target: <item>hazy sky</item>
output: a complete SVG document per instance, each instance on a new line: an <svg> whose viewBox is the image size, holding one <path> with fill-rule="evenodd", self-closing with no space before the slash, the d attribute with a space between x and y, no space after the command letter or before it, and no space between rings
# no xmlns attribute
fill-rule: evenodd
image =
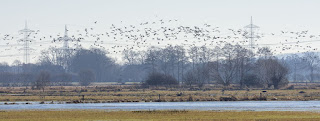
<svg viewBox="0 0 320 121"><path fill-rule="evenodd" d="M320 34L320 19L319 15L320 7L320 0L0 0L0 34L15 34L24 27L24 21L27 20L31 29L36 30L41 30L42 33L63 33L64 25L67 24L71 27L82 27L91 26L94 21L98 21L99 25L103 25L107 26L122 21L129 24L137 24L141 22L158 19L178 19L182 24L191 25L202 25L207 22L212 25L221 27L241 29L250 22L250 16L253 16L255 24L261 27L263 33L279 32L282 30L308 30L312 33ZM1 45L5 43L0 43Z"/></svg>
<svg viewBox="0 0 320 121"><path fill-rule="evenodd" d="M71 24L86 25L96 20L107 24L107 25L121 21L129 22L135 22L144 21L155 18L155 16L162 18L173 18L178 19L187 24L201 24L205 22L219 26L234 27L240 27L249 22L250 16L254 16L254 22L266 31L279 31L279 29L299 27L305 27L312 30L320 30L320 19L319 15L320 7L320 0L232 0L156 0L72 0L0 0L1 5L0 10L1 17L0 28L1 33L15 32L23 27L24 20L29 20L30 26L45 31L61 31L50 28L57 28L66 24Z"/></svg>

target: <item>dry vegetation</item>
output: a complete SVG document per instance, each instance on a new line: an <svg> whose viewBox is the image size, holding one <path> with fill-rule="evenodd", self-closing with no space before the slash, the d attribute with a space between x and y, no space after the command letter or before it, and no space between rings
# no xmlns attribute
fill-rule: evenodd
<svg viewBox="0 0 320 121"><path fill-rule="evenodd" d="M146 88L142 88L138 86L132 85L109 85L105 86L91 86L87 87L67 86L62 87L58 86L47 87L44 91L40 90L33 90L29 88L23 87L0 87L0 101L3 102L26 101L64 101L72 103L87 102L93 102L97 103L104 102L150 102L165 101L172 102L195 101L218 101L231 100L235 101L252 100L320 100L320 92L319 87L315 86L306 88L301 86L297 89L268 90L255 89L239 90L235 89L223 90L216 87L207 87L203 89L181 88L168 88L162 87Z"/></svg>
<svg viewBox="0 0 320 121"><path fill-rule="evenodd" d="M315 112L232 112L234 111L226 112L202 111L120 111L110 112L99 110L72 110L68 111L4 111L0 112L0 120L8 121L10 120L21 121L25 120L40 121L46 120L47 121L54 121L61 120L70 121L93 120L128 120L132 121L151 120L155 121L174 120L201 120L205 121L218 120L249 120L260 121L283 120L297 121L312 120L320 120L320 114Z"/></svg>

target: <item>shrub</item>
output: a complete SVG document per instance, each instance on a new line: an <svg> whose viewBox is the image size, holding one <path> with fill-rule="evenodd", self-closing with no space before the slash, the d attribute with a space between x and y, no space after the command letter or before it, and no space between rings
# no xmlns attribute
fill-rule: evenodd
<svg viewBox="0 0 320 121"><path fill-rule="evenodd" d="M248 87L263 87L263 85L257 76L253 74L249 74L245 76L243 80L244 84Z"/></svg>
<svg viewBox="0 0 320 121"><path fill-rule="evenodd" d="M42 89L44 92L44 88L50 83L50 73L46 71L42 71L38 76L37 80L35 81L33 87L35 87L37 89Z"/></svg>
<svg viewBox="0 0 320 121"><path fill-rule="evenodd" d="M152 85L156 86L163 85L177 85L178 83L178 81L173 77L169 75L167 75L160 73L154 72L156 73L150 73L147 78L145 82L143 83L146 85Z"/></svg>
<svg viewBox="0 0 320 121"><path fill-rule="evenodd" d="M86 86L90 85L91 82L95 81L95 77L94 73L90 70L83 70L79 72L79 82L81 86Z"/></svg>

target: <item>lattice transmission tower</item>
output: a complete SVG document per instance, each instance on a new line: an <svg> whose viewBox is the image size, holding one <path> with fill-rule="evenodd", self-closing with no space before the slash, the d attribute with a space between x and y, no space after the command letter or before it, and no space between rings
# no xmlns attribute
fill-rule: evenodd
<svg viewBox="0 0 320 121"><path fill-rule="evenodd" d="M251 15L251 20L250 24L244 27L245 29L245 34L244 36L246 40L248 40L249 43L248 44L249 48L253 51L255 48L255 41L259 38L261 37L259 36L257 31L258 31L260 27L256 25L253 24L252 16Z"/></svg>
<svg viewBox="0 0 320 121"><path fill-rule="evenodd" d="M59 41L63 41L63 45L62 49L65 50L69 50L70 49L69 46L69 41L73 41L73 39L68 36L68 32L67 25L65 25L65 33L63 37L58 38Z"/></svg>
<svg viewBox="0 0 320 121"><path fill-rule="evenodd" d="M60 49L63 55L63 58L61 60L61 64L64 68L67 72L68 70L67 66L68 67L69 58L71 55L73 49L69 47L69 42L71 42L75 40L73 39L68 36L68 32L67 25L65 25L65 33L63 37L60 37L56 40L64 42L63 43L63 47L61 48Z"/></svg>
<svg viewBox="0 0 320 121"><path fill-rule="evenodd" d="M28 37L34 32L34 30L30 30L27 25L27 20L25 23L25 28L19 31L20 34L21 32L24 36L24 38L20 40L23 42L24 42L24 47L19 50L23 50L24 52L24 64L29 64L30 62L30 50L34 50L31 48L30 47L30 42L33 41L33 40Z"/></svg>

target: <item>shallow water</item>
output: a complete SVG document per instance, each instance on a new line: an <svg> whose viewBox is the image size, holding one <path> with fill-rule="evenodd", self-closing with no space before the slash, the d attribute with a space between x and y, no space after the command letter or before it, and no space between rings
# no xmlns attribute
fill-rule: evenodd
<svg viewBox="0 0 320 121"><path fill-rule="evenodd" d="M232 101L226 102L219 101L215 102L148 102L126 103L92 103L70 104L39 104L39 102L29 102L33 104L24 104L27 102L15 102L18 104L12 105L4 105L4 102L0 102L0 110L55 110L78 109L94 109L111 110L109 111L116 110L123 110L127 111L136 110L218 110L222 111L226 110L247 111L311 111L320 112L320 101Z"/></svg>

